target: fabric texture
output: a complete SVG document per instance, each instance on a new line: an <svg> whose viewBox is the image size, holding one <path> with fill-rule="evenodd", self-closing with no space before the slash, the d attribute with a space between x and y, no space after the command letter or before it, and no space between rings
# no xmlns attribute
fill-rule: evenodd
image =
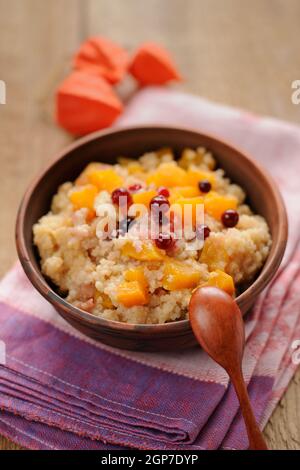
<svg viewBox="0 0 300 470"><path fill-rule="evenodd" d="M118 449L125 448L181 450L216 449L246 449L248 443L236 396L226 373L199 348L169 353L150 353L123 351L104 345L86 337L67 324L31 285L18 262L0 283L0 346L6 346L6 363L0 366L0 433L23 446L34 449ZM298 175L300 167L300 127L268 118L262 118L241 110L233 109L212 103L194 96L159 88L147 88L137 93L116 126L151 124L169 124L188 127L220 136L245 150L267 168L281 189L287 207L289 220L289 242L283 262L274 280L257 300L255 306L246 318L246 345L243 368L255 414L262 429L285 390L297 367L293 357L292 343L300 337L300 249L298 231L300 224L300 213L298 207L300 188Z"/></svg>

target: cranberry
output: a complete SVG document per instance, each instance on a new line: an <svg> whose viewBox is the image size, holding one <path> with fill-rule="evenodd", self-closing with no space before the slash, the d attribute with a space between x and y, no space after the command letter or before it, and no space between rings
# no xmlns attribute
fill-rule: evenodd
<svg viewBox="0 0 300 470"><path fill-rule="evenodd" d="M237 211L232 209L228 209L230 210L227 210L222 214L221 219L224 226L229 228L234 227L236 226L239 220L239 215Z"/></svg>
<svg viewBox="0 0 300 470"><path fill-rule="evenodd" d="M202 193L208 193L211 189L211 183L207 180L201 180L198 184L199 188Z"/></svg>
<svg viewBox="0 0 300 470"><path fill-rule="evenodd" d="M157 213L159 214L154 213L154 219L153 217L154 222L158 224L160 228L162 225L166 225L169 221L169 220L165 215L160 212Z"/></svg>
<svg viewBox="0 0 300 470"><path fill-rule="evenodd" d="M198 226L196 230L196 235L197 239L204 240L209 237L211 229L206 225L202 224L203 225Z"/></svg>
<svg viewBox="0 0 300 470"><path fill-rule="evenodd" d="M151 210L155 211L159 210L162 212L167 212L168 208L169 210L170 205L169 201L164 196L160 195L153 197L150 202L150 206Z"/></svg>
<svg viewBox="0 0 300 470"><path fill-rule="evenodd" d="M166 198L170 197L170 193L168 189L167 188L162 186L158 190L158 195L160 196L164 196Z"/></svg>
<svg viewBox="0 0 300 470"><path fill-rule="evenodd" d="M135 192L139 191L142 187L142 185L140 184L134 184L128 187L129 191L134 192Z"/></svg>
<svg viewBox="0 0 300 470"><path fill-rule="evenodd" d="M174 233L175 231L175 225L176 223L174 211L170 211L169 224L170 222L170 229L171 233Z"/></svg>
<svg viewBox="0 0 300 470"><path fill-rule="evenodd" d="M111 196L112 200L113 203L119 206L127 205L128 206L132 204L132 199L131 195L127 189L123 188L118 188L113 191Z"/></svg>
<svg viewBox="0 0 300 470"><path fill-rule="evenodd" d="M155 241L156 246L160 249L167 250L167 251L173 248L174 247L176 242L175 241L171 234L167 233L163 233L161 232L158 236L158 237Z"/></svg>

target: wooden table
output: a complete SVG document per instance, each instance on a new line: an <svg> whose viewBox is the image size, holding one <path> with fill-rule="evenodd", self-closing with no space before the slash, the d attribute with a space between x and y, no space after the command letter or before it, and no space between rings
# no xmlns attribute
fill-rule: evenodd
<svg viewBox="0 0 300 470"><path fill-rule="evenodd" d="M92 34L104 34L132 50L141 41L149 39L163 43L175 56L180 69L187 79L182 88L210 99L296 122L300 122L300 106L291 104L291 82L300 78L299 58L300 54L299 24L300 12L300 0L180 0L53 0L46 2L35 0L0 0L0 78L7 84L7 105L0 105L0 162L1 166L0 203L1 220L0 241L0 274L4 274L16 257L13 232L17 208L21 197L29 181L53 154L65 144L70 138L56 127L52 118L52 91L66 71L73 52L83 39ZM300 449L300 372L298 372L265 429L265 435L271 448L278 449ZM19 448L2 437L0 441L0 449Z"/></svg>

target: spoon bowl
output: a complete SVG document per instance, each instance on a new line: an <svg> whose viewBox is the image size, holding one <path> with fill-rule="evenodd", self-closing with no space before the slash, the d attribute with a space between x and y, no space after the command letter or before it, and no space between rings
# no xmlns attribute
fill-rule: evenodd
<svg viewBox="0 0 300 470"><path fill-rule="evenodd" d="M204 287L196 290L192 295L189 306L191 326L198 341L206 352L220 365L227 370L240 364L242 359L245 341L244 328L241 311L232 297L225 292L215 287Z"/></svg>

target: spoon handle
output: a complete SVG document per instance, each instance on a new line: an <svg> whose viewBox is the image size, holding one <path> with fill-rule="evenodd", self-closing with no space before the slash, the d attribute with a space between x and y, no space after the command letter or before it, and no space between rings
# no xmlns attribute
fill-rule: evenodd
<svg viewBox="0 0 300 470"><path fill-rule="evenodd" d="M241 409L244 419L248 436L249 442L249 448L252 450L268 450L268 448L261 431L260 430L256 421L251 405L249 397L243 376L241 370L237 372L230 373L230 377L233 384L238 397Z"/></svg>

